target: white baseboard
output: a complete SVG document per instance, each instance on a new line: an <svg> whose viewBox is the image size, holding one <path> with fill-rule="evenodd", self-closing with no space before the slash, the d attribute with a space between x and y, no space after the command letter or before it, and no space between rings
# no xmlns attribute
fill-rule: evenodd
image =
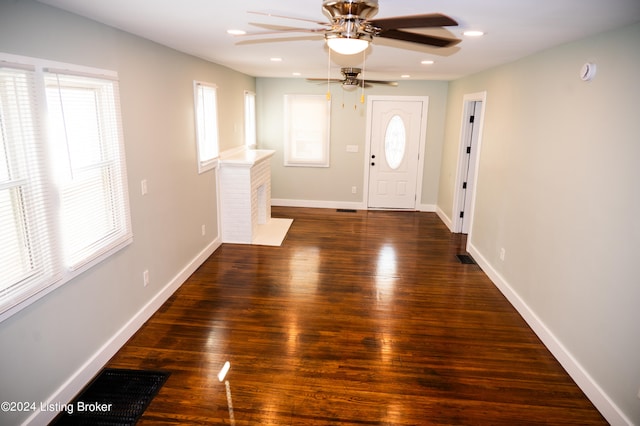
<svg viewBox="0 0 640 426"><path fill-rule="evenodd" d="M343 209L366 210L366 206L361 202L348 202L334 201L312 200L276 199L272 198L271 203L272 206L292 207L325 208L338 209Z"/></svg>
<svg viewBox="0 0 640 426"><path fill-rule="evenodd" d="M435 212L442 221L448 228L451 232L454 232L453 227L453 223L451 219L445 214L439 206L436 206Z"/></svg>
<svg viewBox="0 0 640 426"><path fill-rule="evenodd" d="M222 243L218 237L203 250L188 264L160 291L144 306L72 375L48 399L44 405L55 404L63 405L69 403L139 329L189 277ZM38 408L22 425L36 425L49 424L59 413L54 411L42 411Z"/></svg>
<svg viewBox="0 0 640 426"><path fill-rule="evenodd" d="M367 206L361 202L349 202L333 201L311 200L276 199L272 198L271 203L272 206L292 207L327 208L336 209L344 209L367 210ZM416 207L416 210L423 212L436 212L437 205L427 204L421 204Z"/></svg>
<svg viewBox="0 0 640 426"><path fill-rule="evenodd" d="M417 208L418 211L423 212L436 212L437 206L432 204L419 204Z"/></svg>
<svg viewBox="0 0 640 426"><path fill-rule="evenodd" d="M496 286L514 307L567 372L585 394L610 424L615 426L619 425L634 426L631 421L609 397L554 334L548 328L545 324L509 284L491 265L481 254L473 244L469 243L467 250L476 262Z"/></svg>

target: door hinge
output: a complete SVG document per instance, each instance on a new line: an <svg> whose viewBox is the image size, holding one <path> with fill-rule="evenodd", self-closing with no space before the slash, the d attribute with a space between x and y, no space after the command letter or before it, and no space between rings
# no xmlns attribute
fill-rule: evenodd
<svg viewBox="0 0 640 426"><path fill-rule="evenodd" d="M463 182L462 188L465 189L467 188L467 182Z"/></svg>
<svg viewBox="0 0 640 426"><path fill-rule="evenodd" d="M468 146L466 149L466 153L469 154L471 153L471 146Z"/></svg>
<svg viewBox="0 0 640 426"><path fill-rule="evenodd" d="M464 213L465 212L461 211L459 217L462 218L464 217Z"/></svg>
<svg viewBox="0 0 640 426"><path fill-rule="evenodd" d="M469 121L470 123L474 123L475 116L473 115L471 115Z"/></svg>

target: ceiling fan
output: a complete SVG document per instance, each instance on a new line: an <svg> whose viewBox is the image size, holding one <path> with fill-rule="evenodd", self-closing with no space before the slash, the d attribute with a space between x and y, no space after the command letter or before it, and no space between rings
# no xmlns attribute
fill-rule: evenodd
<svg viewBox="0 0 640 426"><path fill-rule="evenodd" d="M360 68L346 67L341 69L341 72L344 78L343 79L309 78L308 81L313 81L334 83L338 83L342 84L343 88L348 89L358 87L371 87L372 84L379 84L391 86L398 86L398 83L394 81L366 80L360 79L358 77L362 70Z"/></svg>
<svg viewBox="0 0 640 426"><path fill-rule="evenodd" d="M305 19L259 12L249 12L274 17L291 19L312 22L322 27L315 28L277 27L276 31L248 34L250 35L301 32L322 33L330 49L338 53L348 55L363 52L376 37L385 38L434 47L450 47L460 42L459 39L424 34L405 30L458 26L457 22L448 16L438 13L405 16L377 19L370 19L378 13L378 0L322 0L322 11L329 18L331 22L321 22Z"/></svg>

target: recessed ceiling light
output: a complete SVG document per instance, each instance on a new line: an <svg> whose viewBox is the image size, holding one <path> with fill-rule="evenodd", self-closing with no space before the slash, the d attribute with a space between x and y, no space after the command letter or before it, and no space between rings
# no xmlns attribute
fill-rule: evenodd
<svg viewBox="0 0 640 426"><path fill-rule="evenodd" d="M405 75L401 75L401 78L408 78L412 77L408 74L403 74Z"/></svg>
<svg viewBox="0 0 640 426"><path fill-rule="evenodd" d="M463 32L463 35L471 37L479 37L484 35L484 32L476 30L469 30Z"/></svg>
<svg viewBox="0 0 640 426"><path fill-rule="evenodd" d="M434 64L434 61L432 60L425 60L421 61L421 64L425 65L429 65Z"/></svg>
<svg viewBox="0 0 640 426"><path fill-rule="evenodd" d="M227 30L227 33L231 35L245 35L247 31L235 29L229 29L231 30Z"/></svg>
<svg viewBox="0 0 640 426"><path fill-rule="evenodd" d="M299 72L293 72L292 75L295 76L299 76L302 74Z"/></svg>
<svg viewBox="0 0 640 426"><path fill-rule="evenodd" d="M282 58L278 57L273 57L269 59L273 62L281 62L282 60Z"/></svg>

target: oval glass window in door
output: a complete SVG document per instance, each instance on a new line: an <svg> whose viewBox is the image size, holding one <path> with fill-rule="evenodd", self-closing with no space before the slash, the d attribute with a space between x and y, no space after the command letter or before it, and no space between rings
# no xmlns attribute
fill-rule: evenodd
<svg viewBox="0 0 640 426"><path fill-rule="evenodd" d="M385 134L385 140L384 144L386 161L391 169L397 169L401 164L405 154L406 142L406 132L404 123L402 119L399 115L394 115L389 122Z"/></svg>

